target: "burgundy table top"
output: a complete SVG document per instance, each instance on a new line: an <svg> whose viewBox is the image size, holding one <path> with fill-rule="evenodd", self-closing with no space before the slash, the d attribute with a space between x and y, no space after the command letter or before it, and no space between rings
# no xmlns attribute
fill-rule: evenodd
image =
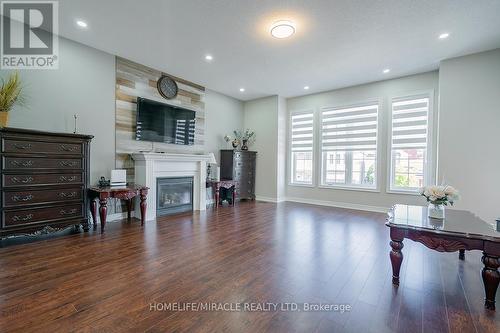
<svg viewBox="0 0 500 333"><path fill-rule="evenodd" d="M149 189L148 187L141 185L133 183L129 183L125 186L108 186L104 187L94 186L89 188L89 190L96 192L103 193L114 192L133 191L133 192L141 190L145 190Z"/></svg>

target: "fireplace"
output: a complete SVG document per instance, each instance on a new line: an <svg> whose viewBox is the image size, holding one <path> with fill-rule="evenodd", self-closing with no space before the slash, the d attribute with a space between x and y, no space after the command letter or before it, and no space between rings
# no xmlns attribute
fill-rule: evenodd
<svg viewBox="0 0 500 333"><path fill-rule="evenodd" d="M193 210L193 177L166 177L164 178L157 178L157 204L156 206L157 216L162 216L191 211Z"/></svg>

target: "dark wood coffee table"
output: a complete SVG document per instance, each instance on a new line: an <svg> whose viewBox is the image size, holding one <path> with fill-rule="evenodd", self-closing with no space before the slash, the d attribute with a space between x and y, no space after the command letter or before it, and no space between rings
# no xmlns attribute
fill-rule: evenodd
<svg viewBox="0 0 500 333"><path fill-rule="evenodd" d="M495 298L500 279L500 274L498 270L500 253L500 233L495 230L493 226L480 219L468 211L446 209L446 216L445 220L432 219L427 217L427 207L400 205L395 205L390 211L386 224L390 229L390 244L392 248L390 255L393 273L392 283L399 286L399 277L400 269L403 258L403 239L407 238L422 243L427 247L442 252L451 252L460 251L459 258L465 260L465 250L479 250L483 251L482 263L485 265L481 272L485 291L485 308L495 310Z"/></svg>
<svg viewBox="0 0 500 333"><path fill-rule="evenodd" d="M98 199L100 204L99 211L101 226L101 232L103 232L106 224L107 208L107 198L114 198L128 201L127 202L127 207L128 219L132 218L131 217L132 201L135 196L140 196L141 222L143 226L146 218L147 199L148 187L131 183L130 183L123 187L90 187L88 190L88 194L90 202L90 208L93 220L94 229L97 224L97 206L96 199Z"/></svg>

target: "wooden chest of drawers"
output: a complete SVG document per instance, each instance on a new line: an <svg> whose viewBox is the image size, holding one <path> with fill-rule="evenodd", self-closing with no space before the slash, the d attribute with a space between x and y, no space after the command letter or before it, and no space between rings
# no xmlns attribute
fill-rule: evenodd
<svg viewBox="0 0 500 333"><path fill-rule="evenodd" d="M0 237L16 234L30 234L42 230L60 229L73 225L82 225L85 231L89 228L86 190L89 182L89 156L91 136L87 135L54 133L10 128L2 128L0 132L1 148L0 157L1 161L0 194L1 207L0 218Z"/></svg>
<svg viewBox="0 0 500 333"><path fill-rule="evenodd" d="M236 182L235 186L236 188L236 199L248 199L255 200L255 182L256 160L256 152L250 151L220 150L221 157L220 161L221 167L221 180L232 180Z"/></svg>

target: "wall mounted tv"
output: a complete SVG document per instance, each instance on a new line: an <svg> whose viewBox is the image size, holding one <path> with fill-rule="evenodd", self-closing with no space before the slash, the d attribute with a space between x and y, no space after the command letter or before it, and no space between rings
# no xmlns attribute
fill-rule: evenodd
<svg viewBox="0 0 500 333"><path fill-rule="evenodd" d="M194 145L195 123L195 111L190 110L158 102L144 98L138 97L137 102L136 133L136 141L150 141L167 143L171 144L190 145Z"/></svg>

